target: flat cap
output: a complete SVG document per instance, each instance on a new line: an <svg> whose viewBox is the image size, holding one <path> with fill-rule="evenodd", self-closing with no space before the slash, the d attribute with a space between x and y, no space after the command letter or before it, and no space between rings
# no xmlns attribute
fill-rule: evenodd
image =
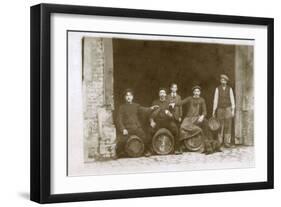
<svg viewBox="0 0 281 207"><path fill-rule="evenodd" d="M134 91L130 88L128 88L124 90L123 94L124 96L128 94L126 93L132 93L130 94L134 95Z"/></svg>
<svg viewBox="0 0 281 207"><path fill-rule="evenodd" d="M167 93L167 89L164 87L160 87L159 89L159 93L162 89L163 90Z"/></svg>
<svg viewBox="0 0 281 207"><path fill-rule="evenodd" d="M201 87L198 85L196 85L192 87L192 91L195 91L193 90L197 89L201 90Z"/></svg>
<svg viewBox="0 0 281 207"><path fill-rule="evenodd" d="M229 81L229 79L227 75L223 74L221 74L220 77L220 79L224 79L228 81Z"/></svg>

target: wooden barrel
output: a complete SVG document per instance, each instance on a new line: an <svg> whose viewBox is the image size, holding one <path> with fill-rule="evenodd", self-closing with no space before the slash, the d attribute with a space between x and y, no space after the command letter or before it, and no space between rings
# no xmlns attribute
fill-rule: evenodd
<svg viewBox="0 0 281 207"><path fill-rule="evenodd" d="M167 129L165 128L161 128L155 133L152 139L152 146L155 153L161 155L165 155L170 153L173 152L174 148L174 137L171 132Z"/></svg>
<svg viewBox="0 0 281 207"><path fill-rule="evenodd" d="M129 157L139 157L143 155L144 151L144 144L142 140L142 139L135 135L131 135L128 139L126 143L125 148L126 152Z"/></svg>
<svg viewBox="0 0 281 207"><path fill-rule="evenodd" d="M202 133L200 133L190 138L184 139L183 141L187 150L194 152L200 151L204 146L203 138Z"/></svg>

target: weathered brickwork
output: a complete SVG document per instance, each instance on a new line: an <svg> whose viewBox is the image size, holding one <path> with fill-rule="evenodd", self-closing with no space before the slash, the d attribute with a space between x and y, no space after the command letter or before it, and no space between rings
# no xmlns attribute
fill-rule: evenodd
<svg viewBox="0 0 281 207"><path fill-rule="evenodd" d="M84 131L84 141L85 161L98 160L114 157L115 155L115 149L116 131L112 119L113 99L109 99L105 97L113 97L113 94L108 94L109 92L113 93L113 89L107 89L114 85L108 81L113 81L113 77L109 78L107 74L112 70L112 60L109 61L110 56L105 58L105 53L112 53L112 51L106 51L112 49L112 45L110 48L110 40L106 40L101 38L83 37L83 87Z"/></svg>
<svg viewBox="0 0 281 207"><path fill-rule="evenodd" d="M254 82L253 78L254 74L253 67L253 46L236 46L235 70L236 82L236 106L235 129L235 143L238 144L250 145L254 145L254 133L253 135L254 129L254 87L253 89Z"/></svg>

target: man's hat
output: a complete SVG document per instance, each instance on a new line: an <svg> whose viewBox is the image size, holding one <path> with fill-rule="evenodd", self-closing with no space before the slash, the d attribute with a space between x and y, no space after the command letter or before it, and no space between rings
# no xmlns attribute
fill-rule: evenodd
<svg viewBox="0 0 281 207"><path fill-rule="evenodd" d="M227 75L223 74L221 74L220 77L220 79L226 79L224 80L229 81L229 79Z"/></svg>
<svg viewBox="0 0 281 207"><path fill-rule="evenodd" d="M201 90L201 87L198 85L196 85L192 87L192 91L195 91L193 90L197 89Z"/></svg>
<svg viewBox="0 0 281 207"><path fill-rule="evenodd" d="M124 96L128 94L126 93L132 93L130 94L134 95L134 93L132 89L128 88L126 89L125 90L123 94Z"/></svg>
<svg viewBox="0 0 281 207"><path fill-rule="evenodd" d="M159 93L162 89L163 90L167 93L167 89L163 87L160 87L159 89Z"/></svg>
<svg viewBox="0 0 281 207"><path fill-rule="evenodd" d="M208 122L209 128L213 131L215 131L219 129L220 127L220 122L216 119L217 118L211 117Z"/></svg>

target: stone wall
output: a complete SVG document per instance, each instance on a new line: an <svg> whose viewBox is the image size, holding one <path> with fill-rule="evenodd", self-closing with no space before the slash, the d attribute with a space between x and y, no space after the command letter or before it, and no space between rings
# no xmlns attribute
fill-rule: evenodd
<svg viewBox="0 0 281 207"><path fill-rule="evenodd" d="M253 55L253 46L236 46L235 59L236 90L236 106L235 129L235 143L238 144L250 145L254 145L254 95L254 81L253 76L254 78L253 63L254 58Z"/></svg>
<svg viewBox="0 0 281 207"><path fill-rule="evenodd" d="M112 117L112 111L114 107L113 100L113 80L112 73L113 69L112 44L112 40L103 38L84 37L82 41L82 52L83 64L82 68L83 72L83 92L84 134L84 161L98 160L110 158L115 156L115 148L116 132Z"/></svg>

